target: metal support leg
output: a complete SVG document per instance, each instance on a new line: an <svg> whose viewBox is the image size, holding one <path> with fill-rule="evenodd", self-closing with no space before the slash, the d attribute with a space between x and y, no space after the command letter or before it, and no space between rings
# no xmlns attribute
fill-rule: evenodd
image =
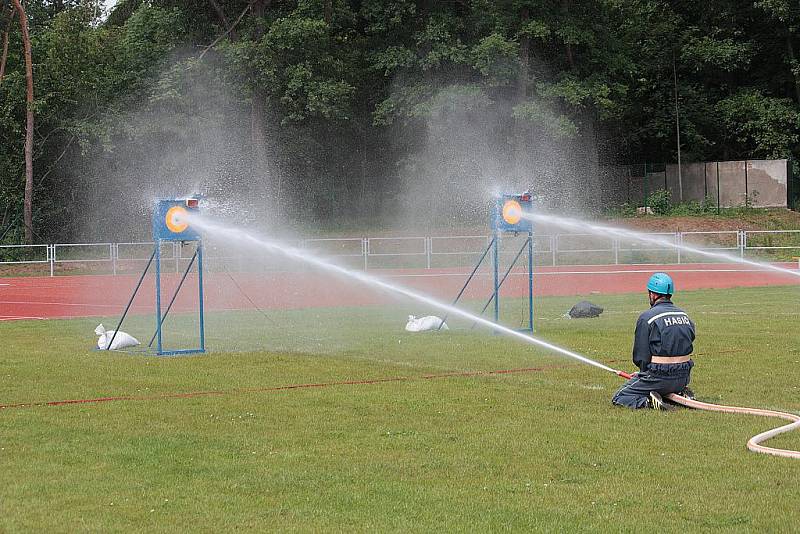
<svg viewBox="0 0 800 534"><path fill-rule="evenodd" d="M131 297L129 300L127 305L111 339L108 344L106 350L110 350L110 349L118 331L119 331L137 293L156 255L156 249L154 249L143 272L139 279Z"/></svg>
<svg viewBox="0 0 800 534"><path fill-rule="evenodd" d="M529 307L529 327L532 334L534 331L534 327L533 290L533 240L532 233L529 232L528 241L528 285Z"/></svg>
<svg viewBox="0 0 800 534"><path fill-rule="evenodd" d="M160 326L162 326L172 307L177 297L179 292L183 285L188 274L189 273L198 254L197 250L192 257L178 284L170 301L167 308L164 313L160 320ZM155 331L147 347L151 347L157 335Z"/></svg>
<svg viewBox="0 0 800 534"><path fill-rule="evenodd" d="M501 288L506 279L510 274L513 268L520 257L525 250L528 245L527 241L520 249L504 274L497 285L498 289ZM495 298L495 293L493 293L487 301L478 315L482 315L493 301ZM474 322L472 326L475 326Z"/></svg>
<svg viewBox="0 0 800 534"><path fill-rule="evenodd" d="M496 241L496 238L492 238L486 248L481 255L478 261L462 287L458 293L452 304L454 306L457 304L470 282L473 278L477 271ZM441 330L442 326L445 322L449 314L445 314L437 330Z"/></svg>
<svg viewBox="0 0 800 534"><path fill-rule="evenodd" d="M205 352L204 318L204 299L203 276L203 245L201 240L198 243L196 252L198 264L198 281L199 303L199 317L200 351Z"/></svg>
<svg viewBox="0 0 800 534"><path fill-rule="evenodd" d="M496 233L493 242L493 281L494 285L493 289L494 303L494 322L499 323L499 291L500 287L499 278L499 234Z"/></svg>
<svg viewBox="0 0 800 534"><path fill-rule="evenodd" d="M432 244L432 237L425 237L426 260L426 268L429 269L431 268Z"/></svg>
<svg viewBox="0 0 800 534"><path fill-rule="evenodd" d="M156 287L156 330L158 343L157 344L157 354L161 355L163 351L163 344L161 322L161 257L160 250L161 244L160 240L157 240L155 246L156 278L155 289Z"/></svg>

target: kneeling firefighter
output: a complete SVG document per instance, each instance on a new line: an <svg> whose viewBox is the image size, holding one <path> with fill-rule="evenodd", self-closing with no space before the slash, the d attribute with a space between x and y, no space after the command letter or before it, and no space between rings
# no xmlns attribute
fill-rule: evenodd
<svg viewBox="0 0 800 534"><path fill-rule="evenodd" d="M693 342L695 338L695 325L684 311L673 304L670 299L674 293L674 283L667 273L655 273L649 280L647 286L651 308L640 315L636 324L633 348L633 363L640 368L638 372L617 391L612 400L613 404L636 409L643 408L665 409L661 395L676 393L692 396L687 387L690 381L690 373L694 364L690 356L693 351Z"/></svg>

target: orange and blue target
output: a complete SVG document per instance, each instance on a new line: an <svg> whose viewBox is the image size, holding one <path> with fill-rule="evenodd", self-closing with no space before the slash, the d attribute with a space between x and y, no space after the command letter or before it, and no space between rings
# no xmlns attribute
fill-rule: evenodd
<svg viewBox="0 0 800 534"><path fill-rule="evenodd" d="M532 222L524 216L531 211L531 195L527 193L521 194L504 194L497 197L494 216L494 224L495 230L502 232L526 233L532 231Z"/></svg>
<svg viewBox="0 0 800 534"><path fill-rule="evenodd" d="M159 200L156 205L153 216L153 241L163 240L172 241L193 241L200 240L200 235L190 224L191 213L199 213L199 204L196 198L190 199L181 199Z"/></svg>
<svg viewBox="0 0 800 534"><path fill-rule="evenodd" d="M516 200L510 199L505 201L502 207L502 218L507 224L514 225L518 224L520 222L522 214L522 209L520 203Z"/></svg>
<svg viewBox="0 0 800 534"><path fill-rule="evenodd" d="M170 231L177 234L184 232L188 228L187 215L186 209L181 206L174 206L169 209L165 217L165 224Z"/></svg>

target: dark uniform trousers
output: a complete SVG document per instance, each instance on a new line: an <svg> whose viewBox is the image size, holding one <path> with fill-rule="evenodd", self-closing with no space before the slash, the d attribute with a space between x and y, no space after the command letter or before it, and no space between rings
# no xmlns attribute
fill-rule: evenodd
<svg viewBox="0 0 800 534"><path fill-rule="evenodd" d="M663 396L681 391L689 384L691 370L694 364L692 360L680 363L652 363L652 356L668 357L689 356L693 351L693 342L695 338L695 325L684 311L676 306L668 299L662 298L648 310L640 315L635 328L633 351L633 362L640 370L618 390L612 399L612 404L635 408L647 408L650 392L657 392Z"/></svg>
<svg viewBox="0 0 800 534"><path fill-rule="evenodd" d="M677 364L648 364L647 371L637 373L618 390L612 399L612 404L636 408L647 408L649 393L654 391L663 396L672 393L680 393L690 382L690 372L694 362L690 361Z"/></svg>

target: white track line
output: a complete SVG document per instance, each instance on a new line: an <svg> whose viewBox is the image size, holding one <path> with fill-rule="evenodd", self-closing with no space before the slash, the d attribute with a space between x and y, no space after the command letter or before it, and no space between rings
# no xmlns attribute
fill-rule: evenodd
<svg viewBox="0 0 800 534"><path fill-rule="evenodd" d="M18 316L0 316L0 321L4 321L25 320L46 320L45 318L41 317Z"/></svg>
<svg viewBox="0 0 800 534"><path fill-rule="evenodd" d="M582 271L543 271L545 272L534 271L534 276L584 275L617 274L642 273L650 273L657 272L657 269L644 269L642 270L624 270ZM724 273L748 273L755 272L769 274L780 274L757 269L667 269L674 273L691 273L700 272L707 273L711 272ZM426 277L452 277L456 276L460 277L467 276L467 272L461 273L412 274L403 274L387 275L386 278L403 278ZM527 272L512 272L508 276L527 276ZM476 273L475 276L482 276L487 277L492 276L492 273Z"/></svg>
<svg viewBox="0 0 800 534"><path fill-rule="evenodd" d="M0 301L0 304L32 305L36 305L37 306L42 305L63 306L86 307L120 308L123 304L96 304L76 303L54 302L26 301Z"/></svg>

